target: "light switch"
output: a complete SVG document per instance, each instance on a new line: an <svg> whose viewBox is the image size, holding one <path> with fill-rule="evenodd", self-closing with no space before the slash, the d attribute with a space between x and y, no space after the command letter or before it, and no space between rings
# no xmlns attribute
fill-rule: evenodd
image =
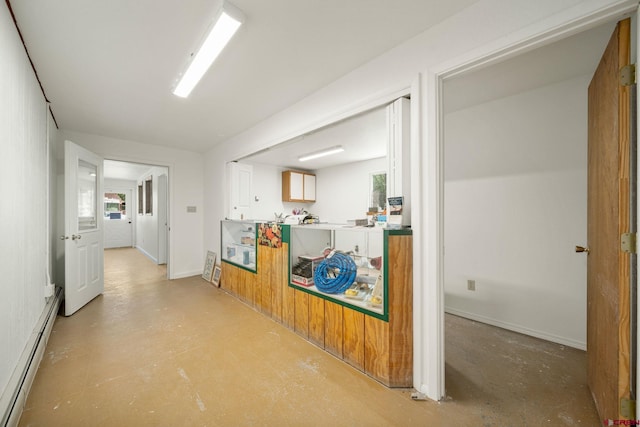
<svg viewBox="0 0 640 427"><path fill-rule="evenodd" d="M196 206L187 206L187 213L196 213L197 209L196 210Z"/></svg>

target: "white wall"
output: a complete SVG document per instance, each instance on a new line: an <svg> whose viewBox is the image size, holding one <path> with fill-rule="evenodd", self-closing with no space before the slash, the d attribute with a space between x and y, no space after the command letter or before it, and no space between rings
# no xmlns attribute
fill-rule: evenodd
<svg viewBox="0 0 640 427"><path fill-rule="evenodd" d="M438 231L437 178L438 168L437 133L434 129L437 94L431 79L433 73L460 66L473 59L489 55L573 22L581 22L586 16L607 17L610 9L631 7L634 3L626 0L541 0L534 2L523 0L480 0L456 15L360 67L299 102L209 151L206 155L205 182L205 247L219 247L219 221L225 217L223 204L225 187L224 164L229 161L289 139L345 117L392 100L414 88L412 97L420 108L412 109L413 147L420 149L412 152L412 227L414 231L414 386L431 398L440 399L444 394L444 366L441 329L442 319L438 309L441 303Z"/></svg>
<svg viewBox="0 0 640 427"><path fill-rule="evenodd" d="M154 262L159 263L159 236L158 229L159 225L158 221L159 197L158 199L159 176L167 173L167 167L152 167L149 171L139 178L138 185L142 184L144 189L145 182L148 178L152 179L153 206L151 215L144 213L141 215L136 214L136 247Z"/></svg>
<svg viewBox="0 0 640 427"><path fill-rule="evenodd" d="M326 168L316 171L316 200L312 212L320 217L321 222L338 223L345 224L348 220L361 219L366 219L369 205L370 173L386 171L387 165L387 158L381 158L358 162Z"/></svg>
<svg viewBox="0 0 640 427"><path fill-rule="evenodd" d="M281 188L282 178L281 173L285 168L261 164L253 164L253 187L255 195L259 200L252 202L252 213L253 219L274 220L274 213L291 214L294 208L302 208L315 215L319 216L321 222L344 224L349 220L366 218L369 194L369 175L373 172L385 171L387 166L386 158L380 158L319 169L310 173L316 174L316 203L299 203L283 202Z"/></svg>
<svg viewBox="0 0 640 427"><path fill-rule="evenodd" d="M169 170L169 198L170 244L169 252L170 260L170 278L178 278L201 274L204 257L202 232L203 227L203 160L200 154L186 151L129 141L69 131L61 131L61 138L70 140L108 159L167 166ZM196 213L187 213L187 206L196 206Z"/></svg>
<svg viewBox="0 0 640 427"><path fill-rule="evenodd" d="M47 176L48 169L55 177L55 162L50 161L47 137L47 124L49 117L45 100L31 67L7 7L3 4L0 8L0 113L0 139L3 148L0 157L0 193L2 197L2 207L0 215L0 234L2 238L0 249L0 372L0 395L6 404L4 393L13 394L14 383L9 389L9 381L15 369L21 372L22 368L18 366L19 360L29 341L38 331L34 330L44 310L46 302L44 295L50 255L52 229L47 230L48 210L56 207L47 198L52 176ZM50 132L55 138L55 128Z"/></svg>
<svg viewBox="0 0 640 427"><path fill-rule="evenodd" d="M445 118L445 300L446 311L586 350L586 256L574 253L575 244L586 244L587 160L587 87L591 76L584 76L448 114ZM467 290L468 279L476 280L476 291Z"/></svg>
<svg viewBox="0 0 640 427"><path fill-rule="evenodd" d="M254 193L251 198L253 199L251 209L252 219L265 220L271 221L275 219L274 213L291 213L290 210L285 208L286 203L282 202L281 175L283 168L274 166L248 162L242 162L253 165L253 181L252 186ZM254 196L259 200L255 201Z"/></svg>

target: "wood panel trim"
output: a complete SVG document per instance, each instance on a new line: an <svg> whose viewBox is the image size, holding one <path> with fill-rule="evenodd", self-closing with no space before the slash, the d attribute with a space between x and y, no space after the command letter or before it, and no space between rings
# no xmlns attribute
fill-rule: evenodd
<svg viewBox="0 0 640 427"><path fill-rule="evenodd" d="M630 186L629 176L630 164L630 105L631 101L630 87L619 84L618 116L619 120L618 131L619 157L619 237L630 230L629 218L630 200L629 190ZM618 381L618 400L624 397L630 399L630 254L621 253L619 259L619 316ZM619 22L618 49L618 69L630 64L630 18Z"/></svg>
<svg viewBox="0 0 640 427"><path fill-rule="evenodd" d="M364 371L365 365L365 314L343 306L343 353L344 361L357 368Z"/></svg>
<svg viewBox="0 0 640 427"><path fill-rule="evenodd" d="M325 347L325 300L316 296L310 295L309 298L309 340L324 350Z"/></svg>

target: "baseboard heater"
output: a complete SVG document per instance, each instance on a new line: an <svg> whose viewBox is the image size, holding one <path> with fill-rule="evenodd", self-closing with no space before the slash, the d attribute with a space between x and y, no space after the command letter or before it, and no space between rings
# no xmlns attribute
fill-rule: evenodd
<svg viewBox="0 0 640 427"><path fill-rule="evenodd" d="M51 332L62 297L62 288L57 288L55 293L45 307L32 336L28 342L4 393L0 398L0 409L2 413L2 421L0 426L7 427L17 426L20 418L29 392L39 366L45 352L46 345Z"/></svg>

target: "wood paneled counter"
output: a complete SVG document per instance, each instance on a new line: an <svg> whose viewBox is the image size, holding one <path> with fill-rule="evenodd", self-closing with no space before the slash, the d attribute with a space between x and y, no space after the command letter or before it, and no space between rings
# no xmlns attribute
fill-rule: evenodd
<svg viewBox="0 0 640 427"><path fill-rule="evenodd" d="M221 287L254 308L294 331L301 336L389 387L412 387L413 346L412 311L412 236L410 230L383 230L384 254L382 258L385 286L385 308L383 314L371 313L365 309L297 285L290 283L291 261L291 225L280 225L269 230L269 238L262 238L261 233L273 224L263 225L257 224L257 267L255 273L223 261L222 266Z"/></svg>

